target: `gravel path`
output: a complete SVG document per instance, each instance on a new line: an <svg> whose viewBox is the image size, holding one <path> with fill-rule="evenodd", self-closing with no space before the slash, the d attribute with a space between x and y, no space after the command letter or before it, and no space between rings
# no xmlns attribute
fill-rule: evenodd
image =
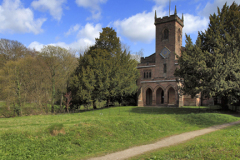
<svg viewBox="0 0 240 160"><path fill-rule="evenodd" d="M172 136L167 138L165 138L155 143L146 145L138 146L121 151L109 154L101 157L97 157L89 159L90 160L121 160L136 156L144 153L147 152L165 147L175 145L186 141L194 138L195 137L202 135L222 129L233 125L240 124L240 121L236 121L238 122L227 123L227 124L218 125L203 129L195 131L188 132L177 135Z"/></svg>

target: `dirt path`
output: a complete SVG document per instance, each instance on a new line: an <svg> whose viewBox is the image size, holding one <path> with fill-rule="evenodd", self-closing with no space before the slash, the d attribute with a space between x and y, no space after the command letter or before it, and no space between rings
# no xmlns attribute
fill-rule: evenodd
<svg viewBox="0 0 240 160"><path fill-rule="evenodd" d="M203 129L195 131L188 132L177 135L172 136L161 140L155 143L146 145L138 146L121 151L109 154L101 157L97 157L89 159L90 160L121 160L136 156L144 153L147 152L165 147L178 144L183 142L194 138L195 137L202 135L222 129L233 125L240 124L240 121L236 121L238 122L227 123L227 124L218 125Z"/></svg>

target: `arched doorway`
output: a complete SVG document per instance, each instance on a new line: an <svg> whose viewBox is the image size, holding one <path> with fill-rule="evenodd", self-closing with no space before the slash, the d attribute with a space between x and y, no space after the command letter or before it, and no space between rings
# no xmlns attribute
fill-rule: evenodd
<svg viewBox="0 0 240 160"><path fill-rule="evenodd" d="M149 87L146 91L146 105L152 105L152 91Z"/></svg>
<svg viewBox="0 0 240 160"><path fill-rule="evenodd" d="M159 105L163 104L164 102L164 90L162 88L158 88L156 92L156 104Z"/></svg>
<svg viewBox="0 0 240 160"><path fill-rule="evenodd" d="M169 87L168 94L168 103L171 104L175 104L175 90L171 87L170 89Z"/></svg>

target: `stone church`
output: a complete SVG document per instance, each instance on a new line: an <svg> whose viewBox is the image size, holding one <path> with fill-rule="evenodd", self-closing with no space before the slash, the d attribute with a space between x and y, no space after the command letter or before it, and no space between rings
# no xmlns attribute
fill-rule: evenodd
<svg viewBox="0 0 240 160"><path fill-rule="evenodd" d="M182 50L184 50L184 47L182 47L182 30L184 26L184 18L179 18L177 15L176 6L174 15L166 16L158 19L155 11L155 22L156 32L155 43L156 41L155 49L155 53L147 57L141 57L141 60L137 67L140 72L140 77L137 83L140 88L138 98L138 106L174 106L178 107L185 106L196 106L201 105L201 101L199 95L195 98L191 98L191 96L179 94L178 85L174 76L174 72L177 67L179 67L177 58L175 54L180 55Z"/></svg>

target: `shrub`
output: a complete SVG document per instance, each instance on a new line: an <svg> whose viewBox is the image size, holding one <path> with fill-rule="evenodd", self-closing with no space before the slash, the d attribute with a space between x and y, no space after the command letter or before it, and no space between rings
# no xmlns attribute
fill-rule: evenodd
<svg viewBox="0 0 240 160"><path fill-rule="evenodd" d="M15 117L15 112L7 107L6 105L5 105L1 107L1 113L0 114L6 118Z"/></svg>

